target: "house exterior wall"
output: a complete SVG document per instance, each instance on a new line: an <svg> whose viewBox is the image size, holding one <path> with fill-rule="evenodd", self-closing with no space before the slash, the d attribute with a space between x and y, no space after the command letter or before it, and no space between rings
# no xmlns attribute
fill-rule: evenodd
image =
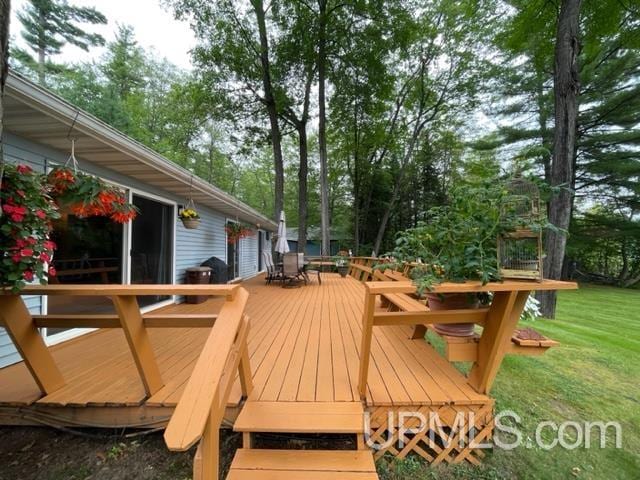
<svg viewBox="0 0 640 480"><path fill-rule="evenodd" d="M201 216L201 223L198 229L187 230L176 217L175 240L174 275L175 283L183 283L186 268L198 265L213 255L226 261L226 244L224 227L226 219L224 215L204 206L195 205ZM3 136L5 157L8 162L27 164L35 170L40 171L57 164L65 164L69 154L57 151L6 132ZM187 201L170 193L150 186L122 174L85 161L79 161L79 168L86 172L139 192L153 195L178 204L183 204ZM240 275L245 278L257 274L257 236L252 243L249 237L240 248ZM20 360L6 332L0 328L0 368ZM24 297L32 314L43 314L41 297ZM81 155L81 147L76 149Z"/></svg>

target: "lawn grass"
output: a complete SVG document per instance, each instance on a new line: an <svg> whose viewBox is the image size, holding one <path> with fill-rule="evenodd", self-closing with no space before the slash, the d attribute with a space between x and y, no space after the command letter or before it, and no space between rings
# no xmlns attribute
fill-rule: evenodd
<svg viewBox="0 0 640 480"><path fill-rule="evenodd" d="M522 322L522 326L529 326L562 343L541 357L508 356L503 363L491 393L496 399L496 412L511 410L521 416L521 428L525 439L535 439L536 424L546 419L560 424L564 421L618 421L622 427L622 448L618 449L613 445L613 433L610 429L606 449L599 448L599 437L592 436L592 447L567 450L559 446L548 451L535 446L535 442L509 451L496 449L488 455L480 468L466 466L429 468L415 459L399 462L378 462L383 480L468 478L473 479L512 478L525 479L558 479L573 478L596 479L640 479L640 291L582 285L580 290L559 292L557 319ZM548 442L552 437L548 434L542 437Z"/></svg>

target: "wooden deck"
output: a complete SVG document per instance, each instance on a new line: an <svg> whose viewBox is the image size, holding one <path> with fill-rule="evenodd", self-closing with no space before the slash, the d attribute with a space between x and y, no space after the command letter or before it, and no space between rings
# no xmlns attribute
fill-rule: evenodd
<svg viewBox="0 0 640 480"><path fill-rule="evenodd" d="M364 285L350 277L342 278L333 274L323 274L322 286L315 283L297 289L285 289L272 285L267 287L259 276L243 284L250 294L246 312L250 318L249 349L254 385L251 399L265 401L314 402L359 402L357 387L364 291ZM64 408L99 407L175 407L207 337L208 329L150 328L150 339L157 357L164 386L147 400L124 335L121 329L102 329L51 348L54 359L67 383L62 389L43 397L24 364L20 363L0 370L0 406L46 407L49 415L61 414L63 419L69 417ZM477 393L467 382L465 377L423 341L410 340L411 326L386 326L375 329L367 393L367 407L415 405L482 404L490 401L489 397ZM216 313L222 302L217 299L199 305L181 304L164 308L161 313ZM241 399L240 384L236 381L229 400L229 407L236 407ZM122 417L136 424L151 420L145 413L144 418ZM229 420L234 420L232 409Z"/></svg>

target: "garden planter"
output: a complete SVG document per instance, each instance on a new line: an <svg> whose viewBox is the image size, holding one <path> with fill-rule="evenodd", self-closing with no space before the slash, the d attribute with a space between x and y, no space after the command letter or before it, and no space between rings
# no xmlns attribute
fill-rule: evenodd
<svg viewBox="0 0 640 480"><path fill-rule="evenodd" d="M198 218L193 218L191 219L181 219L183 224L186 229L196 229L198 228L200 223L200 219Z"/></svg>
<svg viewBox="0 0 640 480"><path fill-rule="evenodd" d="M459 294L438 294L428 293L427 296L429 309L433 311L446 310L469 309L474 309L479 307L479 303L478 299L465 293ZM433 326L437 333L443 335L461 337L468 337L473 336L475 323L454 323L452 324L434 324Z"/></svg>
<svg viewBox="0 0 640 480"><path fill-rule="evenodd" d="M345 278L347 276L349 269L349 267L347 266L338 266L337 269L338 272L342 278Z"/></svg>

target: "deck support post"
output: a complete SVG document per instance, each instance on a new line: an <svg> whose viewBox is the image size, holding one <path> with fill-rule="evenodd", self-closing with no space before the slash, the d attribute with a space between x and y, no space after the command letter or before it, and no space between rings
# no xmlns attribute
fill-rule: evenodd
<svg viewBox="0 0 640 480"><path fill-rule="evenodd" d="M253 389L253 382L248 347L248 341L249 325L250 321L248 315L243 315L242 322L236 341L236 345L239 357L239 362L237 366L243 400L247 400Z"/></svg>
<svg viewBox="0 0 640 480"><path fill-rule="evenodd" d="M530 291L508 291L506 292L495 292L492 303L486 318L483 332L478 342L477 359L469 374L469 382L479 393L488 394L504 357L509 350L512 335L516 327L529 295Z"/></svg>
<svg viewBox="0 0 640 480"><path fill-rule="evenodd" d="M362 331L360 353L360 359L359 378L358 389L361 400L366 401L366 395L368 372L370 360L372 336L373 330L376 295L369 293L368 287L366 287L364 310L362 324Z"/></svg>
<svg viewBox="0 0 640 480"><path fill-rule="evenodd" d="M218 480L219 474L219 432L220 426L218 418L214 411L211 411L203 434L194 460L193 476L194 480Z"/></svg>
<svg viewBox="0 0 640 480"><path fill-rule="evenodd" d="M18 295L0 295L0 326L4 327L39 388L45 394L51 394L65 385L64 378L56 365L52 356L37 328L22 298Z"/></svg>
<svg viewBox="0 0 640 480"><path fill-rule="evenodd" d="M163 383L159 369L147 331L137 301L136 296L130 295L124 296L113 296L112 300L116 309L123 330L145 389L147 396L151 396L163 387Z"/></svg>

